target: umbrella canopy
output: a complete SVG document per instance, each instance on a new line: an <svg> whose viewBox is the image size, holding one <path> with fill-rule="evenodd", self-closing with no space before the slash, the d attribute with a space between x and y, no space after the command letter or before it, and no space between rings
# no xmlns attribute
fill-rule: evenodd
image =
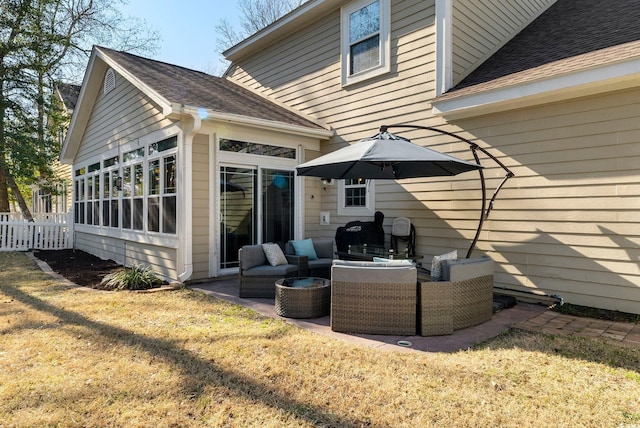
<svg viewBox="0 0 640 428"><path fill-rule="evenodd" d="M457 174L482 168L482 166L475 163L469 162L414 144L409 140L387 132L381 132L374 137L362 140L358 143L343 148L297 166L297 173L301 176L312 176L337 179L397 179L436 176L452 176Z"/></svg>

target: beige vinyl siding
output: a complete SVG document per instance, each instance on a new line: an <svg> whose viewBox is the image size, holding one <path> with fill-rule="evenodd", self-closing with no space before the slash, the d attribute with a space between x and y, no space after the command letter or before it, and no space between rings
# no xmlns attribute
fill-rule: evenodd
<svg viewBox="0 0 640 428"><path fill-rule="evenodd" d="M76 232L75 237L75 248L95 255L103 259L109 259L125 266L148 266L156 273L166 279L175 279L177 275L176 258L177 260L176 250L172 248L160 247L142 243L124 240L112 237L100 236L88 233Z"/></svg>
<svg viewBox="0 0 640 428"><path fill-rule="evenodd" d="M494 0L463 0L461 1L453 1L452 12L452 57L453 85L457 84L469 73L488 58L530 23L556 0L536 0L516 1Z"/></svg>
<svg viewBox="0 0 640 428"><path fill-rule="evenodd" d="M457 124L498 152L517 175L501 194L495 210L485 228L486 234L478 245L497 261L496 284L517 289L538 289L563 296L570 303L636 313L640 313L640 206L640 127L637 120L640 113L640 90L636 89L616 93L468 120Z"/></svg>
<svg viewBox="0 0 640 428"><path fill-rule="evenodd" d="M428 102L435 94L435 54L434 1L392 1L391 38L391 73L348 87L341 87L339 9L320 19L313 25L245 61L234 64L230 71L230 78L250 88L326 123L335 129L338 136L322 146L322 154L375 134L381 124L408 122L423 122L431 108ZM335 228L355 218L337 215L337 184L322 190L318 179L308 178L306 191L305 196L305 235L335 237ZM376 206L396 206L397 202L385 199L397 197L392 191L385 192L384 187L392 184L379 182ZM320 210L330 212L331 226L319 225ZM310 159L316 155L306 152L305 159ZM319 207L318 196L322 200Z"/></svg>
<svg viewBox="0 0 640 428"><path fill-rule="evenodd" d="M122 77L116 73L116 87L105 95L100 89L81 144L75 159L75 163L80 163L84 161L101 155L105 151L130 142L145 135L170 125L172 122L161 115L158 106Z"/></svg>
<svg viewBox="0 0 640 428"><path fill-rule="evenodd" d="M321 237L326 232L332 230L330 226L324 225L320 225L320 211L332 211L324 208L328 206L325 194L332 192L335 185L323 186L320 179L307 178L309 179L303 179L302 183L304 191L303 192L305 198L303 215L304 227L303 237ZM305 153L305 157L304 161L309 161L320 156L320 152L307 150ZM335 209L331 215L331 222L334 222ZM333 237L329 234L323 236Z"/></svg>
<svg viewBox="0 0 640 428"><path fill-rule="evenodd" d="M71 165L61 164L57 159L53 161L52 170L54 174L56 179L62 180L62 186L64 190L66 198L62 201L63 197L59 196L61 200L60 202L64 204L65 212L70 212L72 205L72 180L71 178L72 174L71 169L72 171Z"/></svg>
<svg viewBox="0 0 640 428"><path fill-rule="evenodd" d="M380 124L407 123L439 127L468 138L487 148L517 174L502 190L489 219L485 223L473 256L487 254L496 261L495 286L520 290L532 290L561 295L568 303L640 313L640 174L636 165L640 164L640 89L479 117L449 124L431 114L430 100L434 95L434 53L433 2L392 1L392 73L349 87L341 87L339 56L339 11L318 20L315 24L250 58L233 64L230 78L325 122L336 130L336 137L322 147L322 154L375 134ZM384 212L387 240L393 218L407 215L417 227L417 251L428 266L433 256L456 248L464 258L478 225L481 203L481 189L477 171L450 177L376 182L376 209ZM337 185L322 189L318 178L305 178L305 235L334 237L336 228L358 218L337 215ZM415 142L466 160L474 160L466 144L449 137L435 136L425 131L391 130ZM528 7L521 20L512 22L508 32L499 34L503 41L552 2L508 2L512 6ZM505 172L482 155L489 198ZM330 211L331 226L319 225L319 211ZM306 152L306 160L318 154ZM504 7L501 20L506 20Z"/></svg>
<svg viewBox="0 0 640 428"><path fill-rule="evenodd" d="M210 206L209 189L209 136L200 134L194 138L193 145L193 150L192 195L193 199L192 208L192 231L193 235L192 244L192 253L194 270L191 280L203 279L209 277L209 211Z"/></svg>

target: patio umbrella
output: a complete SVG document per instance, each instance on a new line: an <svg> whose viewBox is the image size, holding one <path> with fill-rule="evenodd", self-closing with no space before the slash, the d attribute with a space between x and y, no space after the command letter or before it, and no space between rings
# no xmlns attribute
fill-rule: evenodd
<svg viewBox="0 0 640 428"><path fill-rule="evenodd" d="M499 191L508 179L514 175L505 165L487 151L471 141L460 136L437 128L414 125L383 125L377 135L302 164L297 167L298 176L313 176L330 179L396 179L437 176L451 176L474 170L479 172L482 189L482 206L477 230L466 257L469 258L478 239L484 221L488 216ZM412 143L407 139L387 132L389 127L421 129L448 135L468 144L477 163L465 161ZM486 186L482 165L480 163L477 151L483 152L507 172L504 179L496 189L487 207Z"/></svg>
<svg viewBox="0 0 640 428"><path fill-rule="evenodd" d="M384 131L372 137L297 166L298 175L337 179L397 179L438 176L452 176L457 174L482 168L481 165L456 158L413 143L409 140Z"/></svg>

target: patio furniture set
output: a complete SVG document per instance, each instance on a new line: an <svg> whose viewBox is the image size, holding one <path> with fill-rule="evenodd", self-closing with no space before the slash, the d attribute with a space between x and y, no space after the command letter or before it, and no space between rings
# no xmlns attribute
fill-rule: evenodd
<svg viewBox="0 0 640 428"><path fill-rule="evenodd" d="M239 252L240 275L240 297L275 298L276 312L282 316L294 318L313 318L330 314L332 330L346 333L431 336L451 334L455 330L480 324L491 319L493 311L493 262L489 257L458 259L455 252L441 258L435 257L434 270L442 277L432 277L422 273L408 260L386 260L370 261L333 259L333 239L309 239L289 242L277 257L272 254L269 244L244 246Z"/></svg>

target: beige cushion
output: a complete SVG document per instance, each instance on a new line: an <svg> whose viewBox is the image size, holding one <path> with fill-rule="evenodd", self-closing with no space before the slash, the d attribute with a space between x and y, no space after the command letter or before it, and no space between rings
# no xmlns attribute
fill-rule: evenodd
<svg viewBox="0 0 640 428"><path fill-rule="evenodd" d="M457 259L457 249L452 251L438 256L434 256L432 261L431 276L431 281L442 281L442 260L453 259L453 260Z"/></svg>
<svg viewBox="0 0 640 428"><path fill-rule="evenodd" d="M261 245L265 254L265 255L271 266L276 266L280 265L289 264L282 250L277 243L265 243Z"/></svg>
<svg viewBox="0 0 640 428"><path fill-rule="evenodd" d="M333 260L331 276L332 281L380 284L416 283L417 273L415 266L411 265L387 263L382 263L366 261L353 261Z"/></svg>
<svg viewBox="0 0 640 428"><path fill-rule="evenodd" d="M488 256L482 256L484 257L452 260L446 260L442 262L442 281L450 281L457 282L488 275L494 275L494 263Z"/></svg>

